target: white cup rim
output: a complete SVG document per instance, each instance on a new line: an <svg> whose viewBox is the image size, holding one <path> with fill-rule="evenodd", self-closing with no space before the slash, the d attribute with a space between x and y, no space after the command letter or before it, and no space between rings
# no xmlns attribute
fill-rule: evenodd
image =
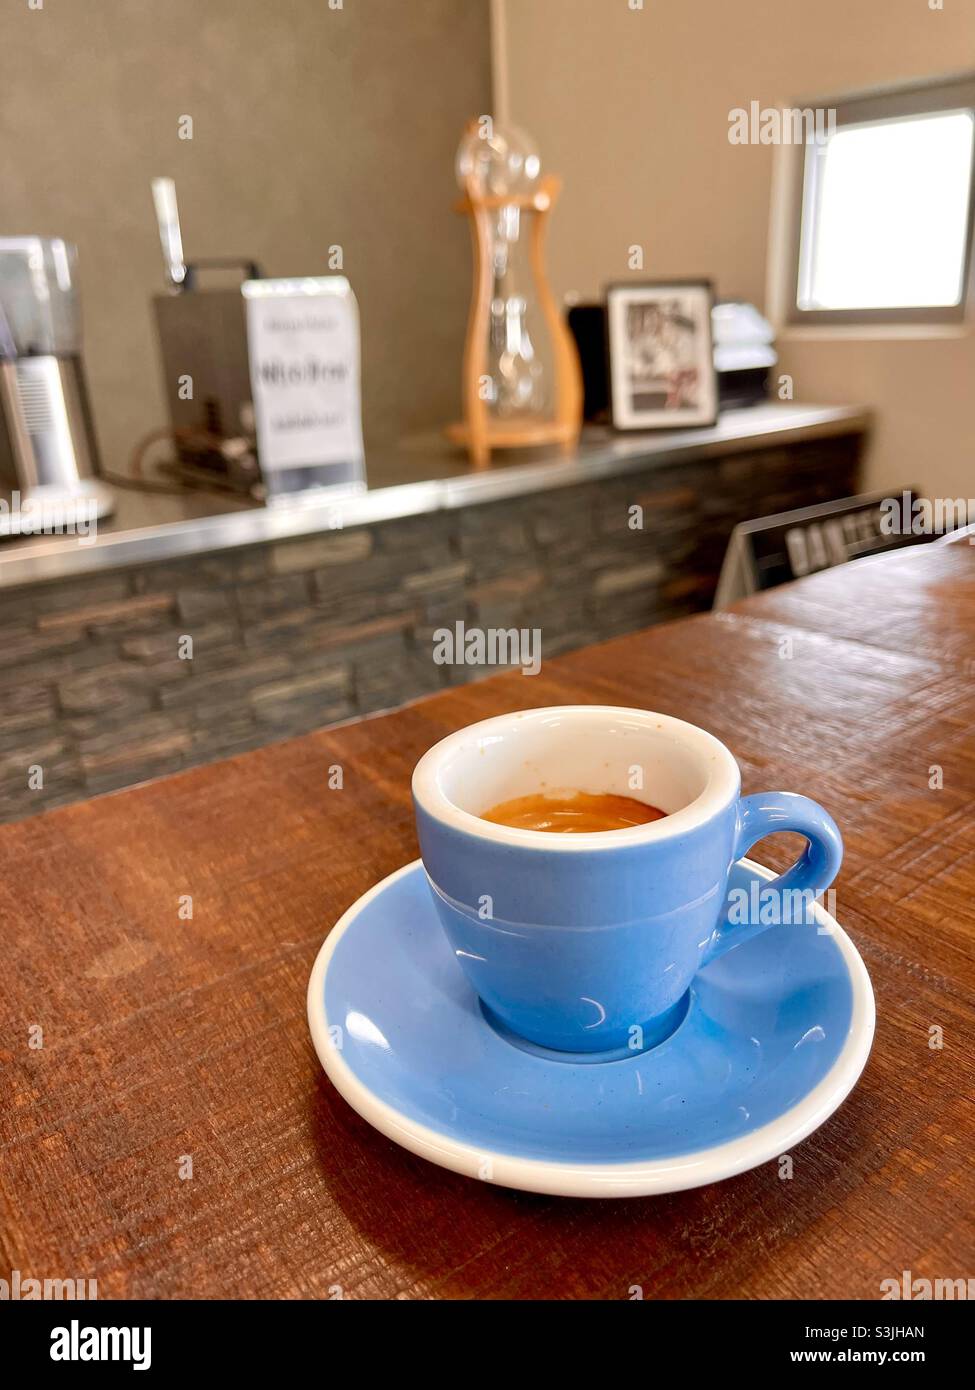
<svg viewBox="0 0 975 1390"><path fill-rule="evenodd" d="M440 740L420 758L413 773L412 790L416 803L425 813L451 829L488 841L529 850L566 853L604 852L678 838L710 820L740 796L740 772L730 750L713 735L693 724L661 713L626 707L584 704L555 706L517 711L474 723ZM462 749L477 745L478 741L527 722L541 724L555 716L595 721L607 717L625 717L691 751L708 770L705 789L690 803L658 820L622 830L563 835L506 826L487 821L457 806L444 791L440 777L444 764Z"/></svg>

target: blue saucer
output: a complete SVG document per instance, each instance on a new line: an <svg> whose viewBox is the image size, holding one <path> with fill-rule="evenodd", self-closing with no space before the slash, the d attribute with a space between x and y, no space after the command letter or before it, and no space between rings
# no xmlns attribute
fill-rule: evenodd
<svg viewBox="0 0 975 1390"><path fill-rule="evenodd" d="M366 893L332 929L316 961L308 986L308 1019L318 1055L335 1088L375 1127L407 1148L450 1169L506 1186L564 1195L611 1196L658 1194L713 1182L780 1156L818 1127L851 1091L869 1055L874 1026L874 997L864 964L843 929L818 905L804 923L776 926L726 954L697 975L673 1035L647 1052L597 1061L523 1047L490 1023L451 953L434 909L421 864L416 860ZM732 889L764 884L773 874L744 859L733 869Z"/></svg>

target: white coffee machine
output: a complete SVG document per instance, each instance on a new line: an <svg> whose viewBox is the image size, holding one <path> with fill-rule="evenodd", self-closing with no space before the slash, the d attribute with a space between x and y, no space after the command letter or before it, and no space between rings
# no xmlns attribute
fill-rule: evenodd
<svg viewBox="0 0 975 1390"><path fill-rule="evenodd" d="M5 504L0 509L0 536L73 529L74 522L104 517L113 510L113 490L97 478L98 456L81 356L80 318L77 293L76 248L62 240L29 236L0 238L0 482Z"/></svg>

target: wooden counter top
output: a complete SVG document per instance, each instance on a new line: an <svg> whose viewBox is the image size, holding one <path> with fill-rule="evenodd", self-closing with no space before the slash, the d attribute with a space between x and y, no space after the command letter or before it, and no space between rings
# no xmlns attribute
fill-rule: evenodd
<svg viewBox="0 0 975 1390"><path fill-rule="evenodd" d="M749 601L732 613L694 617L549 661L537 677L506 676L449 691L392 714L293 741L0 828L2 1103L0 1107L0 1266L31 1275L97 1278L99 1297L325 1297L338 1284L346 1298L624 1298L637 1282L647 1297L878 1297L884 1277L962 1277L973 1273L972 946L975 921L975 547L926 545L831 572ZM476 1183L424 1163L377 1134L340 1099L322 1075L306 1031L306 978L325 932L362 891L416 855L408 781L416 757L449 730L515 707L581 701L643 705L710 728L740 759L745 792L774 787L808 792L833 812L847 839L836 909L872 974L879 1012L874 1053L848 1102L794 1152L794 1179L781 1182L775 1163L714 1186L669 1197L604 1203L535 1197ZM781 835L755 852L778 868L796 847ZM327 790L328 767L344 766L345 790ZM943 768L943 790L929 789L932 766ZM184 894L193 897L193 921L178 915ZM943 1029L943 1049L928 1046L932 1027Z"/></svg>

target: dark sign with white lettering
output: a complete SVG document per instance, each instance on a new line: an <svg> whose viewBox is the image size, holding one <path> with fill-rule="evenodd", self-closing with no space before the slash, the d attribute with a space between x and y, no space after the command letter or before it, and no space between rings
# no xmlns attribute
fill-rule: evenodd
<svg viewBox="0 0 975 1390"><path fill-rule="evenodd" d="M740 598L852 560L924 541L931 537L913 532L908 525L895 529L890 526L890 493L874 493L823 503L739 524L733 533L724 562L714 607L724 607ZM898 489L896 496L908 513L916 494L915 489Z"/></svg>

